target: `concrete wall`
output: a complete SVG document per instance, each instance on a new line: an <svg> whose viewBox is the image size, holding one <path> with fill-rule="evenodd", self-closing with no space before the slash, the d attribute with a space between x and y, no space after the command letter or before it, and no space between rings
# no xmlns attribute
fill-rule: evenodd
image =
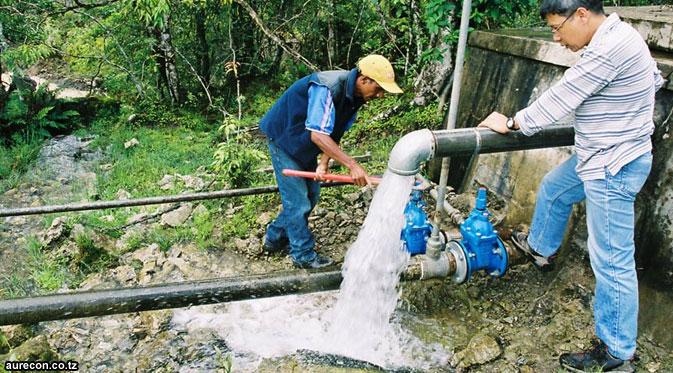
<svg viewBox="0 0 673 373"><path fill-rule="evenodd" d="M532 103L538 96L562 77L563 72L579 58L578 54L570 52L551 41L551 32L530 31L475 32L471 34L463 81L457 127L473 127L492 111L496 110L509 115ZM670 136L670 128L673 123L673 83L670 78L666 87L658 92L655 114L656 132L653 137L654 147L654 166L649 179L637 201L636 245L639 265L654 275L658 281L673 282L673 140ZM534 207L536 191L545 173L568 158L574 148L568 147L485 155L481 155L473 173L466 178L465 159L453 159L451 167L450 184L456 187L462 184L472 188L475 183L485 185L508 202L506 225L529 224ZM665 77L669 77L673 71L673 55L664 50L653 52ZM582 218L572 229L573 237L582 240L587 236ZM666 43L657 39L651 31L647 39L652 48ZM572 123L574 117L570 116L561 121L565 123Z"/></svg>

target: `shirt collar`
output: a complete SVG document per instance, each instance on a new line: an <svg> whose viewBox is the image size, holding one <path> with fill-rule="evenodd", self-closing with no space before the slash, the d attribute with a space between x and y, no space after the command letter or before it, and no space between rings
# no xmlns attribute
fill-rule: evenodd
<svg viewBox="0 0 673 373"><path fill-rule="evenodd" d="M358 72L356 67L349 72L347 80L346 89L346 96L349 100L354 101L355 93L355 85L357 77Z"/></svg>
<svg viewBox="0 0 673 373"><path fill-rule="evenodd" d="M604 34L614 27L617 24L621 21L617 13L611 13L599 27L593 36L590 44L597 40L599 40L602 36Z"/></svg>

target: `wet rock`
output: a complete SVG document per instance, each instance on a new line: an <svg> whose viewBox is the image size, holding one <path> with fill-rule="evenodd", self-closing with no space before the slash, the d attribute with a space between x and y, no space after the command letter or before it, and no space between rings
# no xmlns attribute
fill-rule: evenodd
<svg viewBox="0 0 673 373"><path fill-rule="evenodd" d="M172 189L174 186L173 181L174 183L175 177L175 176L166 174L163 177L157 184L162 190Z"/></svg>
<svg viewBox="0 0 673 373"><path fill-rule="evenodd" d="M135 214L128 218L126 222L128 224L135 224L144 220L149 215L146 213L137 213L139 214Z"/></svg>
<svg viewBox="0 0 673 373"><path fill-rule="evenodd" d="M205 183L202 178L189 175L184 175L186 176L179 176L180 178L187 188L195 190L201 190L205 188Z"/></svg>
<svg viewBox="0 0 673 373"><path fill-rule="evenodd" d="M192 213L193 208L191 203L187 203L189 204L184 204L178 209L167 213L162 215L160 224L169 226L176 227L181 225L189 218Z"/></svg>
<svg viewBox="0 0 673 373"><path fill-rule="evenodd" d="M5 197L13 197L17 195L18 191L16 188L12 188L14 189L7 190L4 194Z"/></svg>
<svg viewBox="0 0 673 373"><path fill-rule="evenodd" d="M134 226L126 230L124 234L116 241L114 245L117 251L123 252L127 250L131 244L135 245L134 242L137 242L144 235L148 228L143 225L137 225L139 226Z"/></svg>
<svg viewBox="0 0 673 373"><path fill-rule="evenodd" d="M519 367L519 372L522 373L536 373L535 369L532 368L532 367L525 365L523 365Z"/></svg>
<svg viewBox="0 0 673 373"><path fill-rule="evenodd" d="M22 325L15 325L0 327L0 354L7 352L2 352L2 345L3 340L2 335L4 335L4 342L6 342L6 346L10 348L14 348L20 345L35 335L35 331L32 325L20 324Z"/></svg>
<svg viewBox="0 0 673 373"><path fill-rule="evenodd" d="M249 242L246 240L238 238L235 238L234 241L235 248L239 251L243 252L247 250L249 246Z"/></svg>
<svg viewBox="0 0 673 373"><path fill-rule="evenodd" d="M79 290L85 290L104 289L113 288L118 285L111 279L101 273L96 273L88 276L80 285Z"/></svg>
<svg viewBox="0 0 673 373"><path fill-rule="evenodd" d="M257 217L256 222L258 224L261 226L265 227L271 222L273 218L273 214L270 212L264 212Z"/></svg>
<svg viewBox="0 0 673 373"><path fill-rule="evenodd" d="M137 276L133 267L129 265L122 265L111 270L112 275L117 281L123 285L134 285L137 281Z"/></svg>
<svg viewBox="0 0 673 373"><path fill-rule="evenodd" d="M89 142L82 141L75 136L70 135L68 136L58 136L51 139L46 144L41 150L36 163L35 172L30 176L34 178L42 178L49 176L62 179L62 183L67 183L73 180L81 180L84 172L83 167L84 163L98 159L100 154L91 152L88 148Z"/></svg>
<svg viewBox="0 0 673 373"><path fill-rule="evenodd" d="M127 149L131 148L140 144L140 143L136 138L132 138L132 139L124 143L124 148Z"/></svg>
<svg viewBox="0 0 673 373"><path fill-rule="evenodd" d="M350 193L345 195L344 198L347 201L352 204L353 203L355 203L360 197L360 193L356 192L354 193Z"/></svg>
<svg viewBox="0 0 673 373"><path fill-rule="evenodd" d="M123 189L121 189L117 191L116 196L118 200L127 200L131 199L131 194L127 191Z"/></svg>
<svg viewBox="0 0 673 373"><path fill-rule="evenodd" d="M39 336L29 339L21 345L12 350L7 359L13 361L51 361L58 360L58 355L51 347L45 335L39 335Z"/></svg>
<svg viewBox="0 0 673 373"><path fill-rule="evenodd" d="M79 248L75 241L68 240L60 245L49 253L49 257L56 260L64 260L71 261L79 255Z"/></svg>
<svg viewBox="0 0 673 373"><path fill-rule="evenodd" d="M142 267L138 275L138 279L141 285L149 283L153 276L160 268L166 260L166 256L160 249L158 244L154 243L143 249L137 251L132 254L131 258L142 263Z"/></svg>
<svg viewBox="0 0 673 373"><path fill-rule="evenodd" d="M139 324L135 327L144 329L144 334L150 337L154 337L160 333L165 331L169 329L172 316L173 312L170 310L161 310L155 311L141 312L139 318Z"/></svg>
<svg viewBox="0 0 673 373"><path fill-rule="evenodd" d="M458 368L465 368L486 363L495 360L502 352L501 348L495 339L488 335L480 334L472 338L468 344L467 348L455 354L451 360L451 365Z"/></svg>
<svg viewBox="0 0 673 373"><path fill-rule="evenodd" d="M67 217L57 217L52 223L45 233L42 238L42 242L44 246L49 246L59 241L69 233L69 229L67 225Z"/></svg>
<svg viewBox="0 0 673 373"><path fill-rule="evenodd" d="M162 332L154 338L146 339L147 343L140 344L135 351L138 360L133 362L132 366L134 366L136 371L154 372L162 369L165 371L179 371L179 365L174 359L184 355L184 343L181 336L178 336L176 331L171 331Z"/></svg>
<svg viewBox="0 0 673 373"><path fill-rule="evenodd" d="M16 226L20 226L18 227L25 225L27 222L27 218L23 216L16 216L14 217L8 217L5 219L6 223Z"/></svg>
<svg viewBox="0 0 673 373"><path fill-rule="evenodd" d="M208 208L204 205L202 204L200 204L193 210L192 215L196 217L208 214L209 212Z"/></svg>

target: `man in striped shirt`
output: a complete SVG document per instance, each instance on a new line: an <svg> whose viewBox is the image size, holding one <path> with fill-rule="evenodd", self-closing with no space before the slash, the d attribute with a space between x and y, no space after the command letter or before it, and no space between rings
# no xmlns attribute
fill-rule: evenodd
<svg viewBox="0 0 673 373"><path fill-rule="evenodd" d="M536 266L544 270L549 269L562 241L573 204L586 200L586 219L589 235L587 244L596 281L594 304L594 320L597 339L590 350L578 353L565 353L560 356L560 364L576 369L629 370L636 347L638 303L638 288L634 257L634 201L650 171L652 159L650 137L654 130L653 116L655 92L663 85L663 80L644 40L632 27L621 21L617 14L605 15L601 0L543 0L540 13L552 30L555 41L575 52L584 49L579 61L565 72L561 81L546 91L529 106L510 117L494 111L479 125L503 134L518 130L529 136L573 113L575 117L575 154L545 176L538 192L535 210L529 233L513 231L512 240L516 247L527 253Z"/></svg>

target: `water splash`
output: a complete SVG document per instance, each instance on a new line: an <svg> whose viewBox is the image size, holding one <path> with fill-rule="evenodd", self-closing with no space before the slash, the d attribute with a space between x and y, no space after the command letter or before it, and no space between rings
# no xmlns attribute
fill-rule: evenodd
<svg viewBox="0 0 673 373"><path fill-rule="evenodd" d="M398 340L398 335L390 322L390 318L396 307L398 298L397 287L401 271L405 268L410 255L403 249L400 237L404 222L403 211L408 200L414 178L410 176L401 176L388 172L384 177L374 196L366 219L356 240L348 250L342 271L344 279L341 285L339 297L329 316L329 326L324 350L374 362L381 365L386 364L389 357L402 355Z"/></svg>
<svg viewBox="0 0 673 373"><path fill-rule="evenodd" d="M413 184L413 176L400 176L387 171L374 196L368 214L356 240L348 250L343 268L344 279L339 292L288 296L230 303L225 305L200 307L196 309L176 311L173 321L175 328L182 329L215 328L236 354L234 364L238 371L253 371L262 358L270 358L288 355L300 350L310 350L339 355L369 362L387 369L407 368L424 369L445 365L450 354L437 344L425 344L406 330L393 315L399 296L397 289L400 274L407 264L410 255L401 246L400 233L404 223L403 211Z"/></svg>

